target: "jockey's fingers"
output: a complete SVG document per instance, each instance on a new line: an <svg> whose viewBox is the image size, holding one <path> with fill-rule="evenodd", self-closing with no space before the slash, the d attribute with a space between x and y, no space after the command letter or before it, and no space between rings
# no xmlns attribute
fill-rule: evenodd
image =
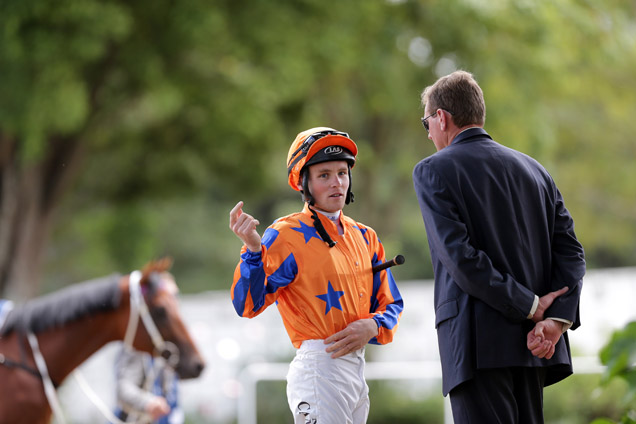
<svg viewBox="0 0 636 424"><path fill-rule="evenodd" d="M237 235L239 236L243 236L246 232L246 228L248 227L245 220L238 220L232 227L233 232Z"/></svg>
<svg viewBox="0 0 636 424"><path fill-rule="evenodd" d="M240 212L240 215L236 216L234 220L233 221L235 225L241 225L247 220L253 219L252 218L250 215L243 212Z"/></svg>
<svg viewBox="0 0 636 424"><path fill-rule="evenodd" d="M231 228L234 233L241 238L246 234L246 230L247 224L246 226L245 221L240 220L232 225Z"/></svg>
<svg viewBox="0 0 636 424"><path fill-rule="evenodd" d="M240 216L241 216L242 212L243 201L239 201L233 208L230 212L230 226L231 228L236 221Z"/></svg>
<svg viewBox="0 0 636 424"><path fill-rule="evenodd" d="M246 218L244 219L240 219L235 228L236 229L235 233L240 236L247 237L251 236L256 230L256 226L259 224L258 220L251 218Z"/></svg>
<svg viewBox="0 0 636 424"><path fill-rule="evenodd" d="M251 229L255 229L256 225L258 225L259 222L255 218L248 214L244 213L239 217L238 222L239 226L248 230L251 228Z"/></svg>

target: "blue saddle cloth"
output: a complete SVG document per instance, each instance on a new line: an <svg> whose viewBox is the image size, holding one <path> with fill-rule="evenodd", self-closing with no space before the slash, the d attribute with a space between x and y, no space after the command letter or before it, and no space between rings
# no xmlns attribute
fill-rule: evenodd
<svg viewBox="0 0 636 424"><path fill-rule="evenodd" d="M1 299L0 300L0 333L8 316L10 312L13 308L13 302L9 300Z"/></svg>

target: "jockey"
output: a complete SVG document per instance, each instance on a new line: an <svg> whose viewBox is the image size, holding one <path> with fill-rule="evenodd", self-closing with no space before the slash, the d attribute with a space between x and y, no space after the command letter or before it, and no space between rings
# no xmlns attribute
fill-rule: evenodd
<svg viewBox="0 0 636 424"><path fill-rule="evenodd" d="M364 352L366 343L383 344L391 342L398 325L403 306L401 296L390 270L373 273L372 267L385 261L384 247L373 229L342 214L343 207L353 201L351 189L351 169L355 164L358 148L348 134L324 126L300 132L290 147L287 159L288 185L301 193L304 204L302 211L278 219L260 236L256 229L259 221L243 211L243 202L238 202L230 213L230 228L244 243L235 273L231 293L234 306L240 316L250 318L257 316L272 304L276 303L291 342L298 349L287 376L287 390L288 402L296 423L366 423L369 409L368 387L364 378Z"/></svg>

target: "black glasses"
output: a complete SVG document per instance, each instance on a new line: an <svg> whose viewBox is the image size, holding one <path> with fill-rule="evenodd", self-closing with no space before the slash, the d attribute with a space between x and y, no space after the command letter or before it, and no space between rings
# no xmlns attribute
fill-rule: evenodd
<svg viewBox="0 0 636 424"><path fill-rule="evenodd" d="M348 134L349 133L332 130L324 130L326 131L317 132L307 137L296 151L294 151L290 157L294 159L291 162L288 167L288 175L293 168L300 160L306 156L310 148L315 142L324 137L328 135L337 135L345 137L350 138Z"/></svg>
<svg viewBox="0 0 636 424"><path fill-rule="evenodd" d="M422 117L421 120L423 127L427 130L425 131L429 132L429 128L428 119L436 115L437 111L436 109L436 111L425 117ZM440 109L447 112L451 115L453 115L453 113L447 110L443 109Z"/></svg>
<svg viewBox="0 0 636 424"><path fill-rule="evenodd" d="M435 115L437 113L436 111L431 114L425 117L422 117L421 120L423 127L427 130L425 131L429 132L429 128L428 119Z"/></svg>

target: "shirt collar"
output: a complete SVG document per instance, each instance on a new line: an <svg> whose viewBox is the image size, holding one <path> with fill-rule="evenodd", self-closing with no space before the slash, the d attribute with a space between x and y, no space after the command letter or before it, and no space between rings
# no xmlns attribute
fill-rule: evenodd
<svg viewBox="0 0 636 424"><path fill-rule="evenodd" d="M342 210L339 211L335 213L331 213L322 211L313 207L311 208L315 210L315 211L319 213L319 216L323 217L332 222L335 224L339 221L343 221L341 219L344 215ZM310 217L311 217L312 213L309 209L309 205L306 201L304 204L303 210L302 212ZM331 218L335 215L336 219L334 220Z"/></svg>
<svg viewBox="0 0 636 424"><path fill-rule="evenodd" d="M460 143L474 137L478 136L483 137L492 138L483 128L479 127L470 127L458 133L452 141L451 144L455 144Z"/></svg>

